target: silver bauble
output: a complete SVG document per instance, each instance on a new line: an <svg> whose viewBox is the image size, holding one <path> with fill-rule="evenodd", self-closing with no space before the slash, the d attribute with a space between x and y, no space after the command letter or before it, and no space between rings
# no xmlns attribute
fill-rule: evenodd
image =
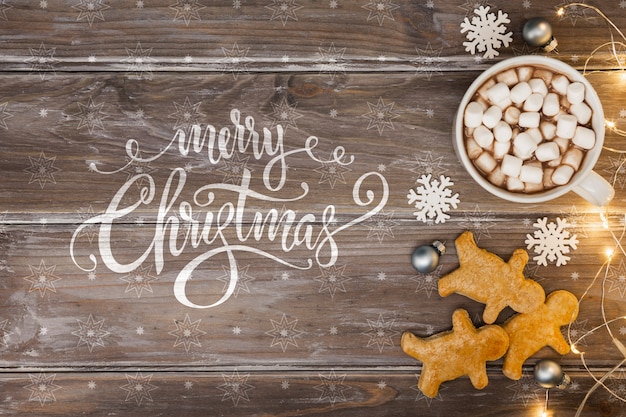
<svg viewBox="0 0 626 417"><path fill-rule="evenodd" d="M536 363L534 370L534 378L537 383L544 388L548 389L551 388L556 388L563 389L570 383L570 379L568 375L564 373L560 365L552 360L544 359Z"/></svg>
<svg viewBox="0 0 626 417"><path fill-rule="evenodd" d="M441 241L435 241L430 245L422 245L417 247L413 252L411 256L411 263L416 270L421 273L431 273L438 265L440 257L445 253L445 247Z"/></svg>
<svg viewBox="0 0 626 417"><path fill-rule="evenodd" d="M537 17L528 20L525 24L522 31L523 38L529 45L537 47L542 47L545 51L549 52L557 48L558 43L552 34L552 28L549 22L545 18Z"/></svg>

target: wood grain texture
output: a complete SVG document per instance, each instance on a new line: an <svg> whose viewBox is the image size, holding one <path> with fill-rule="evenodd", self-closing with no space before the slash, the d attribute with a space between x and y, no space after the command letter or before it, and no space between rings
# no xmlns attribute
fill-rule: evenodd
<svg viewBox="0 0 626 417"><path fill-rule="evenodd" d="M491 60L465 52L461 21L471 18L478 3L459 1L227 1L142 0L0 1L0 398L0 415L245 416L453 416L540 415L546 393L530 376L538 358L557 359L574 382L566 391L550 390L549 416L573 416L594 383L624 358L612 338L624 340L625 260L611 233L621 241L625 207L623 157L624 138L609 128L596 172L613 183L617 195L605 212L610 229L604 229L600 210L572 193L547 203L522 205L500 200L481 189L464 170L451 147L452 127L461 97L474 79L493 63L512 56L544 53L525 44L520 33L525 20L539 15L551 21L561 53L551 55L583 71L601 98L606 118L624 130L623 73L608 47L592 52L610 38L609 26L591 9L573 8L560 18L554 14L565 2L481 2L492 9L507 12L513 41ZM450 329L453 310L465 307L477 326L484 306L459 295L439 297L436 280L460 265L453 240L466 229L474 232L478 245L507 260L536 229L535 220L565 218L579 241L566 265L539 266L532 252L524 273L541 284L547 293L564 288L582 299L579 317L565 333L585 355L558 355L546 346L526 362L522 379L514 382L501 375L502 360L488 363L489 386L478 392L466 378L444 383L437 398L427 400L416 387L422 364L401 352L400 339L404 330L425 337ZM407 195L424 175L449 177L460 201L444 222L419 222ZM448 247L434 273L418 274L409 263L414 247L439 239ZM621 416L625 404L600 387L587 399L582 416ZM215 127L215 141L179 141L194 125ZM602 8L618 27L626 26L626 16L616 4L600 1L590 4ZM606 380L606 387L623 396L623 366ZM509 308L500 314L498 325L514 313ZM618 249L607 266L606 248ZM604 328L603 317L616 320Z"/></svg>

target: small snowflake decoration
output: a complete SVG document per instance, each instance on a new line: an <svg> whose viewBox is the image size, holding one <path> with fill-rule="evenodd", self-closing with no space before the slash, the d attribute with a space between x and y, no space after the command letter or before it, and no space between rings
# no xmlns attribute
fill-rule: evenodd
<svg viewBox="0 0 626 417"><path fill-rule="evenodd" d="M510 23L508 15L499 10L497 16L493 13L489 13L490 7L481 6L473 11L477 15L472 18L471 23L467 16L461 24L461 33L466 33L467 42L463 42L466 51L474 55L478 52L484 53L483 57L489 59L493 58L499 55L498 49L503 45L507 47L512 40L512 32L505 33L508 28L503 24Z"/></svg>
<svg viewBox="0 0 626 417"><path fill-rule="evenodd" d="M408 203L413 205L419 210L413 213L418 221L427 222L434 219L434 223L443 223L451 217L447 213L452 207L456 209L459 202L458 193L452 195L452 191L448 187L454 184L449 178L441 175L439 180L435 179L430 175L422 175L417 181L420 185L415 190L411 189L407 195Z"/></svg>
<svg viewBox="0 0 626 417"><path fill-rule="evenodd" d="M534 253L539 255L532 257L539 265L547 266L548 260L551 264L556 261L556 266L566 265L571 258L565 254L570 253L570 248L576 249L578 243L577 236L565 229L571 224L568 224L566 219L557 218L556 223L552 222L548 223L546 217L537 220L533 226L539 229L532 235L527 233L527 238L525 242L529 250L534 247Z"/></svg>

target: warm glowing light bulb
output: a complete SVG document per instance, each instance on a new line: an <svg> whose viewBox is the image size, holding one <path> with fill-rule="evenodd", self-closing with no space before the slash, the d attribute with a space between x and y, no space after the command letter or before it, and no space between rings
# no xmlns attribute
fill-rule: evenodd
<svg viewBox="0 0 626 417"><path fill-rule="evenodd" d="M562 7L557 10L557 15L559 16L563 16L565 12L564 8Z"/></svg>
<svg viewBox="0 0 626 417"><path fill-rule="evenodd" d="M607 248L605 251L605 253L608 259L611 259L614 253L614 250L611 248Z"/></svg>
<svg viewBox="0 0 626 417"><path fill-rule="evenodd" d="M543 411L541 415L541 417L546 417L548 416L547 411Z"/></svg>
<svg viewBox="0 0 626 417"><path fill-rule="evenodd" d="M577 348L576 345L572 344L570 347L572 353L576 354L580 354L580 352Z"/></svg>
<svg viewBox="0 0 626 417"><path fill-rule="evenodd" d="M615 122L609 120L605 120L605 122L606 126L610 129L614 129L616 125Z"/></svg>

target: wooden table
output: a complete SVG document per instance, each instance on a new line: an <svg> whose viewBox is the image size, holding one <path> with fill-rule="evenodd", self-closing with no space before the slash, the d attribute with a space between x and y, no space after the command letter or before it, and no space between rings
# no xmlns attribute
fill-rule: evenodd
<svg viewBox="0 0 626 417"><path fill-rule="evenodd" d="M541 357L558 361L574 382L565 390L549 390L548 416L573 416L594 383L624 359L602 322L625 316L626 258L617 245L624 223L626 173L623 154L604 150L595 170L614 184L616 196L605 210L571 193L548 203L523 205L498 199L479 187L459 163L451 145L453 117L466 88L483 70L506 57L547 53L523 42L522 25L532 17L547 17L559 42L557 58L581 70L596 48L610 40L609 26L590 8L574 7L558 18L559 1L463 1L146 0L0 1L0 336L0 415L257 416L317 415L350 416L432 415L537 416L543 411L546 391L533 381L533 366ZM560 355L547 346L526 362L521 380L511 381L501 373L502 361L488 362L489 386L477 391L466 377L444 383L437 398L426 398L416 387L422 364L403 353L399 341L404 330L425 337L450 329L453 310L466 308L478 327L484 306L459 295L439 297L437 280L460 265L453 242L465 229L473 232L479 246L506 259L537 229L533 223L545 216L552 223L565 218L579 242L566 265L538 265L533 253L525 271L549 293L562 288L582 299L579 316L571 328L591 372L585 370L580 354ZM624 74L606 45L592 55L584 72L603 102L606 119L616 124L607 131L606 147L626 149L617 129L625 128ZM506 13L513 41L492 59L465 51L461 23L474 17L479 6ZM426 176L447 178L460 203L446 211L448 219L420 221L407 196ZM448 249L434 273L417 273L409 261L414 247L444 240ZM600 386L587 399L582 416L620 416L625 404ZM626 28L625 7L617 2L594 1L619 28ZM603 382L617 395L626 395L622 367ZM616 339L625 340L626 322L617 319L609 326ZM607 267L605 248L617 249ZM616 53L623 64L624 48L619 44ZM188 137L198 125L196 143ZM507 309L497 323L513 314Z"/></svg>

